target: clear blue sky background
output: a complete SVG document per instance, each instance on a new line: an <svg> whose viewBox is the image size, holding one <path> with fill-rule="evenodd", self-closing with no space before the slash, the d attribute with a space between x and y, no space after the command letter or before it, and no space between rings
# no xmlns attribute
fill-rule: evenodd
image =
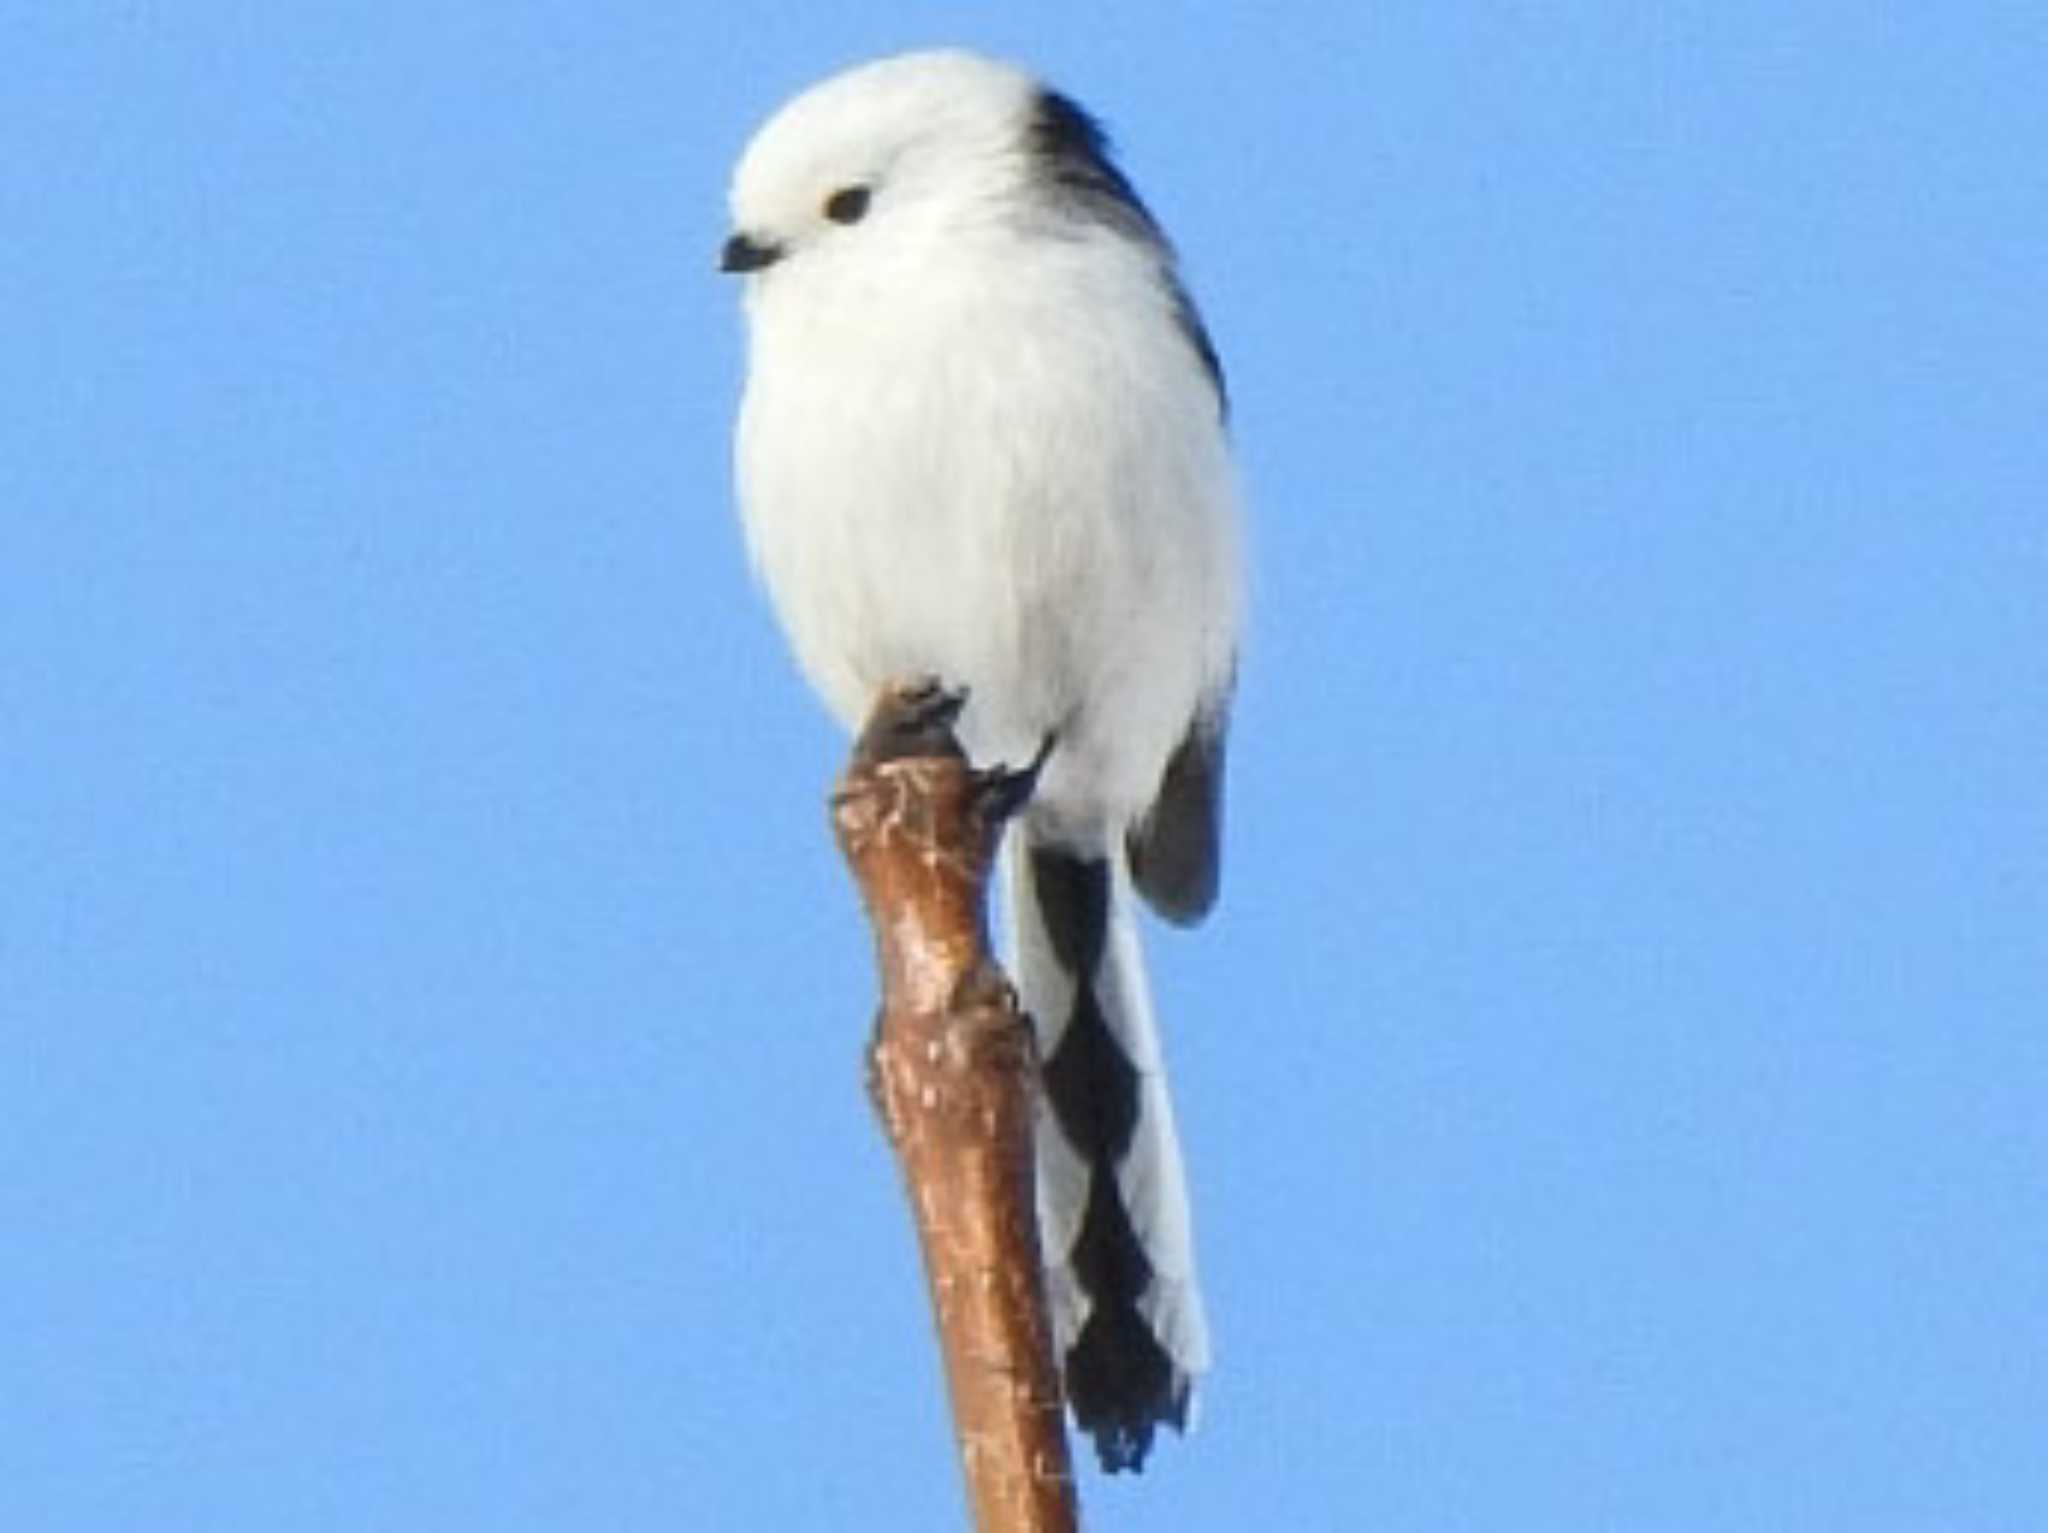
<svg viewBox="0 0 2048 1533"><path fill-rule="evenodd" d="M1153 941L1221 1353L1200 1431L1136 1482L1083 1481L1099 1528L1947 1530L2048 1527L2048 276L2048 25L2037 5L1329 5L1296 9L430 3L9 5L0 27L0 1524L11 1530L894 1529L956 1526L959 1502L906 1212L860 1089L869 953L819 807L841 747L787 667L735 534L725 448L741 363L734 291L712 272L729 163L766 110L835 66L914 43L961 40L1035 62L1105 114L1186 259L1231 373L1258 557L1223 907L1209 929Z"/></svg>

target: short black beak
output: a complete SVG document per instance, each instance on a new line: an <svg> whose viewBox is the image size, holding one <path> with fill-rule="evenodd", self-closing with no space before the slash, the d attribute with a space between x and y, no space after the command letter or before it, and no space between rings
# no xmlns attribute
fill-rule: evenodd
<svg viewBox="0 0 2048 1533"><path fill-rule="evenodd" d="M763 269L775 263L783 254L781 247L773 244L758 243L744 234L735 234L724 243L719 262L720 270L730 273L744 273Z"/></svg>

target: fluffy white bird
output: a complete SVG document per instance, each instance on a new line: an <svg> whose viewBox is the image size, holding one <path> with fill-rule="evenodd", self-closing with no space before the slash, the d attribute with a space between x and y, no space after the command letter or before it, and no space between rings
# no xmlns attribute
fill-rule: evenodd
<svg viewBox="0 0 2048 1533"><path fill-rule="evenodd" d="M1060 1358L1071 1406L1108 1469L1139 1468L1160 1421L1182 1428L1210 1348L1194 1269L1186 1186L1132 911L1132 889L1178 924L1205 916L1216 895L1224 741L1239 636L1241 572L1222 371L1161 230L1115 163L1096 120L1026 72L961 51L889 57L828 79L788 103L757 132L735 171L723 269L745 274L750 361L736 436L736 484L751 553L805 675L849 731L858 728L885 682L931 676L969 693L958 734L977 764L1022 763L1055 742L1006 857L1010 962L1038 1034L1045 1090L1038 1128L1039 1212Z"/></svg>

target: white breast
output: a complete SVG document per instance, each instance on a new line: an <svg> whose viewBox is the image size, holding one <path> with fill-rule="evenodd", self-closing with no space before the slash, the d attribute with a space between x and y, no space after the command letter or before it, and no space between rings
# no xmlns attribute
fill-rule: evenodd
<svg viewBox="0 0 2048 1533"><path fill-rule="evenodd" d="M894 678L933 675L972 691L961 735L978 762L1028 760L1049 730L1062 736L1040 793L1049 811L1120 824L1142 810L1199 701L1224 683L1234 646L1238 606L1234 496L1216 400L1146 259L1106 237L1012 240L991 259L949 260L889 272L771 271L750 305L751 369L735 447L741 505L751 551L805 674L848 729L859 727L879 686Z"/></svg>

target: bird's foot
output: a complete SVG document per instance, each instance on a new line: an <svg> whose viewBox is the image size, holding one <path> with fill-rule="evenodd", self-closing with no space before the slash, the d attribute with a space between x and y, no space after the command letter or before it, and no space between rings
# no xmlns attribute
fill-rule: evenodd
<svg viewBox="0 0 2048 1533"><path fill-rule="evenodd" d="M1007 820L1023 808L1034 794L1040 775L1057 742L1057 732L1048 732L1032 760L1020 770L999 764L977 774L977 785L985 814L996 823Z"/></svg>
<svg viewBox="0 0 2048 1533"><path fill-rule="evenodd" d="M928 756L959 757L963 753L951 730L967 701L967 689L948 689L938 677L928 676L890 684L881 690L856 745L856 758L872 763Z"/></svg>

